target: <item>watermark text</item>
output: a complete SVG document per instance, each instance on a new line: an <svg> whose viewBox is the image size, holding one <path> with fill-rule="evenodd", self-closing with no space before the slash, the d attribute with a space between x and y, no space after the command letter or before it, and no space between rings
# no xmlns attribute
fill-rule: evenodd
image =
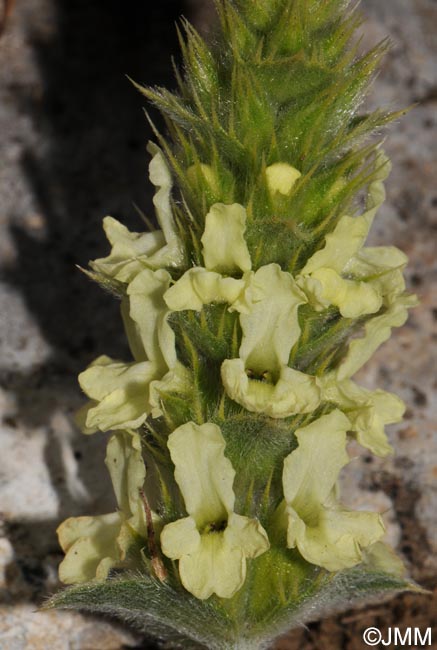
<svg viewBox="0 0 437 650"><path fill-rule="evenodd" d="M375 627L368 627L363 634L363 639L367 646L398 646L411 648L416 647L431 646L432 642L430 627L423 631L416 627L409 627L405 629L401 629L396 627L390 627L383 632Z"/></svg>

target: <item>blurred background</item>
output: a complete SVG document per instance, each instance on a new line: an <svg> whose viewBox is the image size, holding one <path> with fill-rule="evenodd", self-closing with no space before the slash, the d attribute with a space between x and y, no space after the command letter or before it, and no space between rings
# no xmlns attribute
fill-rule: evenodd
<svg viewBox="0 0 437 650"><path fill-rule="evenodd" d="M112 489L104 468L105 437L81 435L73 426L72 415L82 400L75 376L100 353L123 358L127 353L116 303L75 268L108 251L100 220L109 213L134 229L142 229L134 204L151 215L151 189L148 183L146 144L151 135L143 110L145 102L125 76L144 84L174 86L171 57L179 58L175 23L182 14L205 34L214 20L212 0L16 0L0 41L0 595L0 647L4 650L111 650L153 648L153 644L108 621L68 612L36 613L37 606L58 587L56 568L62 558L55 534L56 526L69 515L106 513L113 509ZM437 203L436 173L437 71L437 3L433 0L362 0L362 11L369 18L363 31L363 45L369 47L389 34L393 44L367 103L393 109L418 103L402 121L391 126L385 146L395 166L387 185L388 197L372 232L372 244L395 244L410 256L408 283L422 298L406 326L399 330L357 377L364 385L395 391L408 403L405 422L388 430L398 455L384 460L372 458L356 446L356 459L343 479L345 500L356 507L375 509L384 514L389 540L403 557L414 580L430 590L435 589L437 572L437 464L435 387L437 300L435 296ZM365 647L361 634L366 627L418 627L424 632L436 618L437 594L427 596L411 594L352 610L294 631L277 643L276 650L357 650ZM432 638L437 649L437 629Z"/></svg>

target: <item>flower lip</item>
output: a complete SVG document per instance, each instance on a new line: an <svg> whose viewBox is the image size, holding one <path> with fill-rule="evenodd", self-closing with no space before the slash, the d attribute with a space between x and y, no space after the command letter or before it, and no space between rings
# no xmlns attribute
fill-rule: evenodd
<svg viewBox="0 0 437 650"><path fill-rule="evenodd" d="M221 375L226 392L230 398L248 410L253 412L264 413L273 418L283 418L298 413L305 413L312 412L320 404L320 391L315 378L284 365L281 368L277 379L274 371L263 371L259 374L253 369L253 365L247 370L241 357L234 359L226 359L221 366Z"/></svg>

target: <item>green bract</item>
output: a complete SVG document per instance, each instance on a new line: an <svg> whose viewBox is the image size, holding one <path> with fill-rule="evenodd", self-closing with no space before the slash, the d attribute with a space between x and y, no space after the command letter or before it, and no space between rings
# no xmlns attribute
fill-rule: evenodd
<svg viewBox="0 0 437 650"><path fill-rule="evenodd" d="M261 649L291 625L323 612L324 603L346 603L358 595L410 588L398 559L381 541L385 529L379 514L349 510L342 506L337 483L342 469L349 461L347 447L350 437L379 457L393 452L384 427L403 418L404 405L395 395L358 386L351 377L405 319L416 298L406 293L403 272L407 257L395 247L365 247L369 230L385 195L384 183L391 166L378 141L368 143L365 137L395 117L387 113L356 114L364 92L384 50L382 45L359 58L349 42L359 19L346 0L223 0L217 4L220 21L211 49L188 24L183 45L184 73L178 77L178 94L161 88L141 90L166 117L170 135L168 140L156 132L161 148L151 145L150 181L156 186L154 204L159 231L133 233L110 216L103 223L112 250L107 257L91 262L90 276L120 299L122 318L131 353L130 361L100 355L78 378L88 401L77 416L84 433L116 431L108 444L107 462L117 500L116 513L67 519L59 528L60 543L66 554L59 571L63 582L76 585L51 599L52 605L78 607L123 617L176 648ZM358 197L366 196L364 210Z"/></svg>

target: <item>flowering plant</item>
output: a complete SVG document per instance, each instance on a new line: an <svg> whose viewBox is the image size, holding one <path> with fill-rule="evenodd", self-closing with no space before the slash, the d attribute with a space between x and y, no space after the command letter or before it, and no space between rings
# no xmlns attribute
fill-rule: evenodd
<svg viewBox="0 0 437 650"><path fill-rule="evenodd" d="M115 513L67 519L58 530L65 557L60 567L60 579L72 587L54 596L48 605L109 613L128 621L177 648L263 648L288 627L322 614L326 605L348 603L354 597L412 588L403 576L403 565L383 542L384 526L378 513L349 510L343 506L336 486L341 469L350 462L346 447L351 437L379 457L392 453L383 427L402 418L404 406L395 395L358 386L351 378L389 336L392 328L403 324L416 298L406 293L402 272L407 260L398 248L365 246L371 224L385 196L384 184L391 166L378 141L368 142L366 137L398 115L381 111L358 116L357 111L386 46L382 44L360 57L350 42L360 19L347 0L224 0L216 2L221 24L209 48L189 24L185 24L184 75L178 75L178 94L159 88L142 90L167 118L169 140L155 132L161 147L151 144L150 180L156 187L154 202L159 230L135 234L110 216L103 220L111 254L92 263L88 275L118 297L133 360L123 361L100 356L80 375L79 382L89 401L77 416L84 434L112 431L106 459L118 505ZM365 207L360 210L360 193L365 195Z"/></svg>

